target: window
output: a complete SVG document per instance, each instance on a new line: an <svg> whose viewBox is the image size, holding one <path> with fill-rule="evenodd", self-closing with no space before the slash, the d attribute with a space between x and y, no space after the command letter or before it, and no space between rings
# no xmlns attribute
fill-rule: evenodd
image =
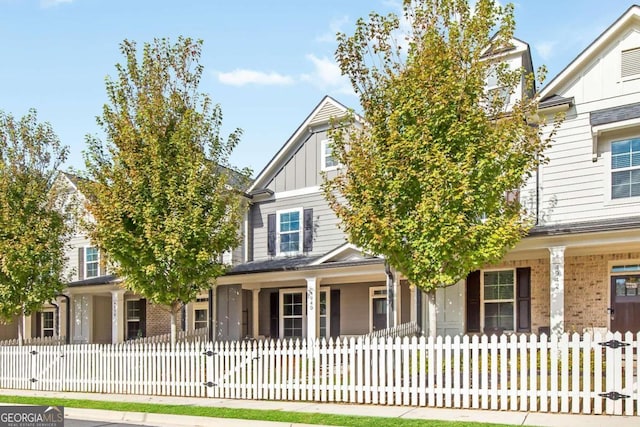
<svg viewBox="0 0 640 427"><path fill-rule="evenodd" d="M193 330L208 327L208 297L199 297L193 304L192 308L193 318L193 326L192 324Z"/></svg>
<svg viewBox="0 0 640 427"><path fill-rule="evenodd" d="M194 310L194 329L197 329L206 328L208 323L207 314L207 309L198 309Z"/></svg>
<svg viewBox="0 0 640 427"><path fill-rule="evenodd" d="M496 271L484 271L482 276L483 278L482 290L483 294L483 317L485 329L501 329L507 331L513 331L515 326L514 302L515 292L515 277L514 270L500 270Z"/></svg>
<svg viewBox="0 0 640 427"><path fill-rule="evenodd" d="M295 255L301 252L302 216L302 208L284 211L279 211L277 215L278 245L278 254L283 255Z"/></svg>
<svg viewBox="0 0 640 427"><path fill-rule="evenodd" d="M285 338L301 338L306 336L307 320L307 307L306 288L292 288L280 290L280 337ZM319 336L328 338L330 335L330 288L322 288L319 293L318 297L319 323Z"/></svg>
<svg viewBox="0 0 640 427"><path fill-rule="evenodd" d="M283 324L283 333L282 335L284 338L303 337L304 329L304 312L305 307L304 300L305 300L303 292L293 292L291 293L283 293L282 298L282 302L283 314L282 318Z"/></svg>
<svg viewBox="0 0 640 427"><path fill-rule="evenodd" d="M41 314L41 337L54 337L55 333L54 311L42 311Z"/></svg>
<svg viewBox="0 0 640 427"><path fill-rule="evenodd" d="M97 247L86 247L85 250L85 278L90 278L99 276L99 251Z"/></svg>
<svg viewBox="0 0 640 427"><path fill-rule="evenodd" d="M496 70L492 70L488 76L486 82L486 87L488 99L491 104L490 105L498 101L502 103L502 108L506 107L509 103L510 97L509 89L503 86L499 86L500 82L499 82Z"/></svg>
<svg viewBox="0 0 640 427"><path fill-rule="evenodd" d="M387 328L387 290L385 286L380 287L371 287L369 290L369 302L370 324L370 332Z"/></svg>
<svg viewBox="0 0 640 427"><path fill-rule="evenodd" d="M141 308L142 300L127 300L126 305L127 310L126 313L127 317L126 334L126 339L129 340L137 338L141 336Z"/></svg>
<svg viewBox="0 0 640 427"><path fill-rule="evenodd" d="M611 198L616 199L634 197L640 196L640 138L630 139L612 142L611 147L611 168L612 172L611 179Z"/></svg>
<svg viewBox="0 0 640 427"><path fill-rule="evenodd" d="M321 170L325 171L338 169L339 165L338 159L334 155L333 150L333 146L330 140L322 140L321 143Z"/></svg>

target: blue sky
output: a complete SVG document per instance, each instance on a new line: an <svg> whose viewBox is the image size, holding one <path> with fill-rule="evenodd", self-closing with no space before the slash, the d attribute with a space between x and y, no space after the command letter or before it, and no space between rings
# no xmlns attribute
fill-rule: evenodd
<svg viewBox="0 0 640 427"><path fill-rule="evenodd" d="M104 77L115 74L114 64L122 61L118 44L125 38L141 43L159 37L188 36L205 40L201 62L206 69L200 87L222 106L226 132L238 127L244 130L242 140L230 160L234 166L252 168L255 177L326 93L350 107L358 109L358 101L333 61L336 31L351 33L356 19L374 10L383 13L398 10L399 1L381 0L233 0L0 0L0 105L0 109L17 116L23 116L29 108L37 108L40 121L48 121L71 152L66 166L83 168L82 153L86 133L100 134L95 120L105 101ZM520 0L516 2L516 37L531 44L534 66L547 65L549 81L632 4L629 0Z"/></svg>

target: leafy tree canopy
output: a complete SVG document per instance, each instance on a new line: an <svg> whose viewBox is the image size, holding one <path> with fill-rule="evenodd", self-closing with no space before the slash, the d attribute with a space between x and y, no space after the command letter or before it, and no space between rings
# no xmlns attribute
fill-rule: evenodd
<svg viewBox="0 0 640 427"><path fill-rule="evenodd" d="M360 19L352 36L339 34L336 56L342 71L350 79L362 105L363 116L354 127L355 116L335 128L332 134L335 153L344 167L344 173L325 183L325 192L352 242L372 253L381 254L413 284L426 291L456 283L472 270L497 261L526 233L532 222L516 199L505 196L523 185L543 159L542 153L550 142L532 122L537 110L537 99L534 93L534 78L522 68L513 69L502 62L504 48L511 46L514 29L513 5L501 6L493 0L477 0L473 11L466 0L418 0L404 2L403 16L371 14L368 21ZM501 90L486 91L486 82L489 75L495 76ZM510 94L510 102L503 94Z"/></svg>
<svg viewBox="0 0 640 427"><path fill-rule="evenodd" d="M66 158L69 149L61 145L50 124L38 122L35 110L31 110L19 120L8 114L0 111L0 319L7 321L18 315L24 314L28 315L39 310L43 304L52 300L64 289L63 272L65 263L64 248L68 233L64 212L60 207L54 184L57 171Z"/></svg>
<svg viewBox="0 0 640 427"><path fill-rule="evenodd" d="M222 113L219 105L213 104L209 96L198 91L203 68L199 63L202 42L180 37L174 45L168 39L156 39L151 43L145 43L140 56L135 42L125 40L120 46L126 62L116 65L117 77L106 81L108 100L98 121L106 134L105 141L87 136L88 150L84 153L87 171L82 188L88 198L87 207L93 218L88 224L91 237L112 261L118 274L125 278L126 286L153 302L171 307L173 326L177 311L182 304L192 300L226 269L220 259L223 253L239 244L238 227L241 216L241 196L232 187L245 179L249 171L242 174L228 168L229 155L238 142L242 131L236 130L226 138L221 137Z"/></svg>

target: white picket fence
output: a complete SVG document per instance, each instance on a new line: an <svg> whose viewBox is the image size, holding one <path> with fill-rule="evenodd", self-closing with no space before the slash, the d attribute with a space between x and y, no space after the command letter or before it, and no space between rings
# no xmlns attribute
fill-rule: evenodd
<svg viewBox="0 0 640 427"><path fill-rule="evenodd" d="M208 343L204 342L179 343L174 347L166 343L131 345L79 345L36 347L0 347L0 387L43 390L214 397L219 398L337 402L572 413L640 415L639 365L640 334L609 334L603 335L546 335L476 336L425 338L355 338L324 341L253 341Z"/></svg>

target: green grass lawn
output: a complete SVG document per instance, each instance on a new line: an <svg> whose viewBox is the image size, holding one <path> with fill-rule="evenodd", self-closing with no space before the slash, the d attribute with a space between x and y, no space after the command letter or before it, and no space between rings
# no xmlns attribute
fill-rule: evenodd
<svg viewBox="0 0 640 427"><path fill-rule="evenodd" d="M483 423L395 418L356 416L335 415L322 413L291 412L274 410L238 409L198 406L117 402L73 399L14 396L0 396L0 402L20 404L65 406L71 408L79 408L109 410L124 412L134 412L168 414L223 418L272 421L295 423L330 425L341 426L368 427L373 425L377 427L416 426L450 427L504 427L508 425Z"/></svg>

